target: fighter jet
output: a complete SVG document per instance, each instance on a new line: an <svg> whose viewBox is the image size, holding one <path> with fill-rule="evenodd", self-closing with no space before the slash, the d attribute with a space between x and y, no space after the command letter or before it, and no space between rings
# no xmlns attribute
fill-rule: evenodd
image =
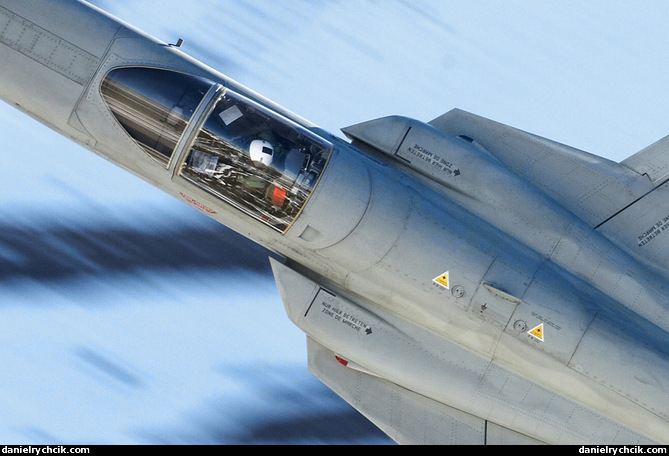
<svg viewBox="0 0 669 456"><path fill-rule="evenodd" d="M344 138L327 132L185 54L177 45L167 44L80 0L0 0L0 98L42 123L276 253L270 263L288 316L306 335L309 370L398 443L480 444L521 443L576 444L668 444L669 434L669 138L663 139L619 163L456 109L428 122L393 115L343 128Z"/></svg>

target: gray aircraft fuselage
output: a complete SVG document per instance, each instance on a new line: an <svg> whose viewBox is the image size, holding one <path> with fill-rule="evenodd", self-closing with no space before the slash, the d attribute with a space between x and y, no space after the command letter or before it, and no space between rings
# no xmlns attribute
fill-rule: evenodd
<svg viewBox="0 0 669 456"><path fill-rule="evenodd" d="M276 253L284 261L270 260L289 318L307 334L310 370L399 443L502 443L635 444L669 443L669 198L669 148L661 142L619 164L455 109L429 123L393 116L345 128L349 142L328 133L203 64L86 3L75 0L0 0L0 98L51 128Z"/></svg>

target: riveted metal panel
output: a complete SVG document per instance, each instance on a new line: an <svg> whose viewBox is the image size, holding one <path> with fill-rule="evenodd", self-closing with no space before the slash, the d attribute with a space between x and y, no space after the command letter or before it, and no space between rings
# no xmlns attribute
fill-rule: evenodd
<svg viewBox="0 0 669 456"><path fill-rule="evenodd" d="M29 58L79 84L83 85L87 83L94 73L99 61L97 57L68 41L48 31L34 23L9 11L0 6L0 42Z"/></svg>

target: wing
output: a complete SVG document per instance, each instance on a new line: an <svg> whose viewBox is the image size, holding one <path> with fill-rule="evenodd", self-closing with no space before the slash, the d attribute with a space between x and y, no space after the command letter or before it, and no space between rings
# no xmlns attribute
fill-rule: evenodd
<svg viewBox="0 0 669 456"><path fill-rule="evenodd" d="M476 141L497 159L513 171L549 195L591 226L596 226L649 191L652 187L648 180L624 166L597 156L502 124L458 109L454 109L428 123L445 133L455 136L466 136Z"/></svg>
<svg viewBox="0 0 669 456"><path fill-rule="evenodd" d="M635 171L639 174L646 175L649 179L655 183L659 183L669 179L669 135L635 154L623 161L622 164Z"/></svg>
<svg viewBox="0 0 669 456"><path fill-rule="evenodd" d="M350 366L349 362L312 339L307 337L309 369L316 377L350 404L399 444L439 444L458 445L541 444L541 442L496 424L433 400L397 385L382 378Z"/></svg>
<svg viewBox="0 0 669 456"><path fill-rule="evenodd" d="M498 365L489 358L483 357L396 316L369 302L364 302L335 287L324 278L316 276L294 264L287 265L271 259L272 268L289 318L308 335L309 369L327 385L398 442L444 444L540 443L651 442L647 439L597 411ZM547 356L541 356L542 365L535 368L562 377L565 370ZM516 353L519 362L523 362L523 353ZM610 357L596 355L606 361ZM510 296L498 296L503 300Z"/></svg>
<svg viewBox="0 0 669 456"><path fill-rule="evenodd" d="M661 235L669 230L669 137L664 138L620 163L616 163L588 153L502 124L458 109L454 109L430 122L432 126L450 135L468 137L482 145L490 154L597 230L617 245L645 264L653 267L661 273L669 271L669 234Z"/></svg>

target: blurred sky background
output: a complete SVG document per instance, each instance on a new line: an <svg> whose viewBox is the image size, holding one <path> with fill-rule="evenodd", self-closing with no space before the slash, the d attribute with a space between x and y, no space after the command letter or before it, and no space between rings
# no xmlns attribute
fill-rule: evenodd
<svg viewBox="0 0 669 456"><path fill-rule="evenodd" d="M206 217L54 133L5 104L0 104L0 209L0 440L3 444L130 443L204 444L391 443L386 437L307 372L305 337L286 317L264 251ZM665 0L538 0L294 0L275 2L260 0L97 0L92 3L170 44L184 38L183 50L274 101L330 131L392 113L428 121L455 107L618 161L668 134L669 10Z"/></svg>

